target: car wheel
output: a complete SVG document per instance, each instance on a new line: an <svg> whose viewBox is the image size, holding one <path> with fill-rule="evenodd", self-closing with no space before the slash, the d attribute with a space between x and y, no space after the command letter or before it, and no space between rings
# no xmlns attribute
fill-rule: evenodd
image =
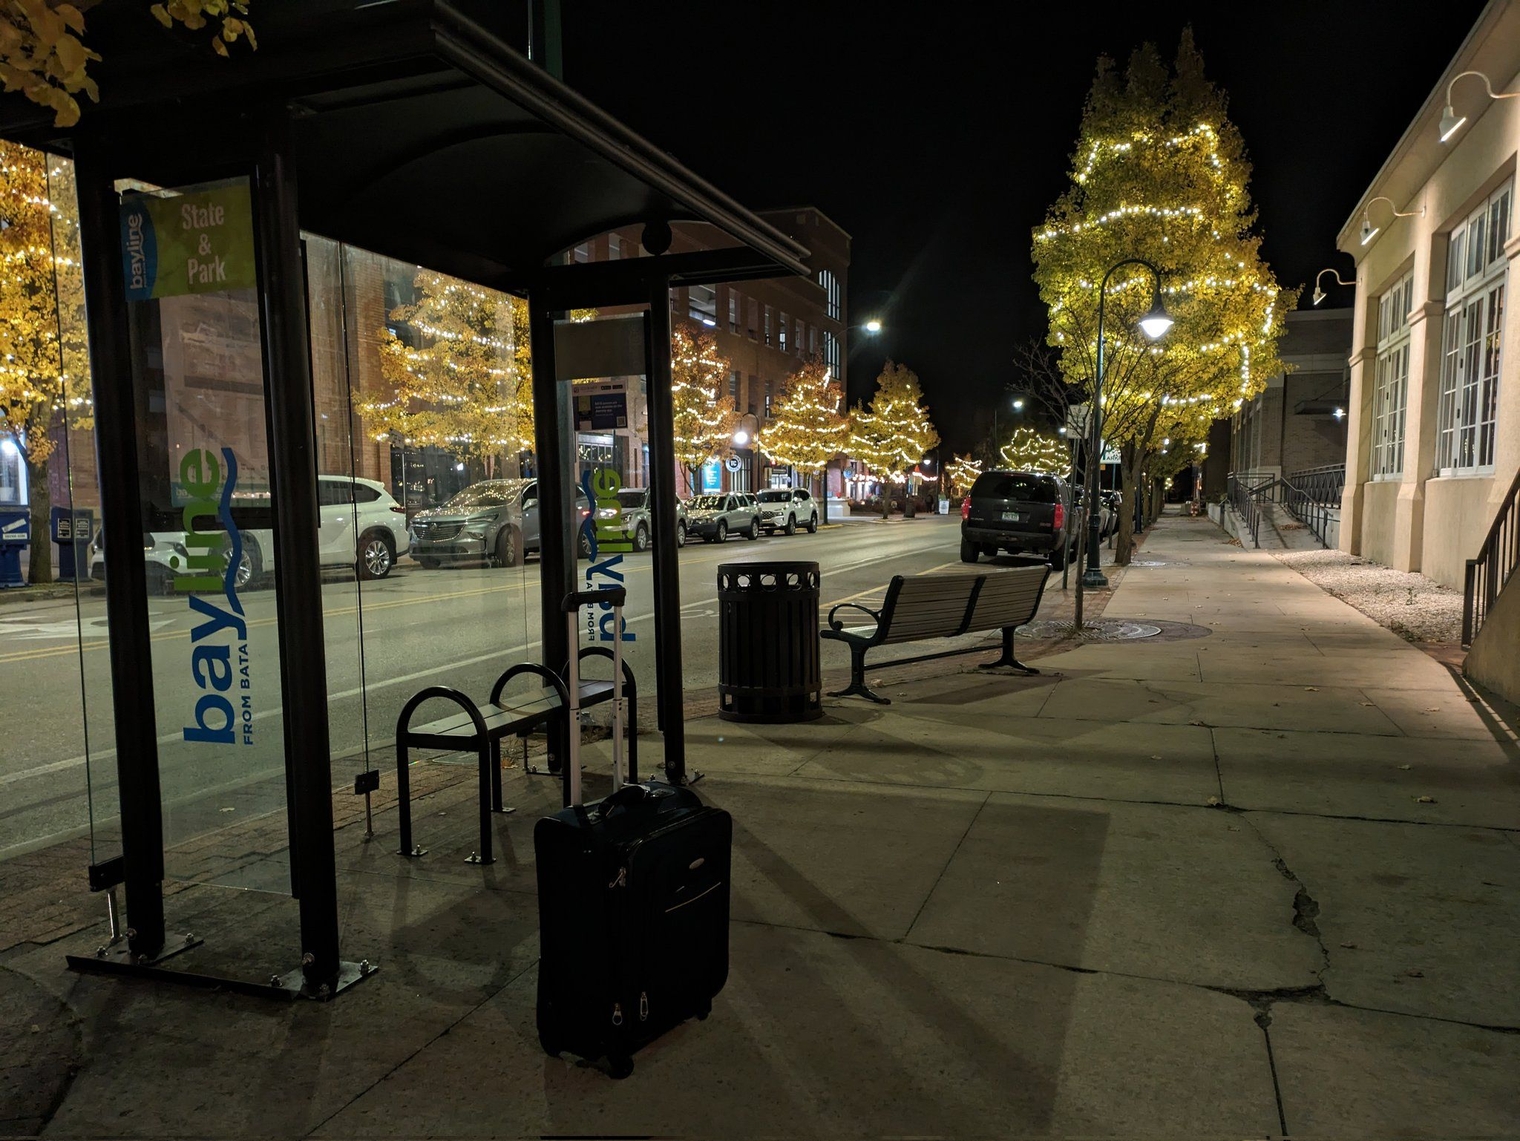
<svg viewBox="0 0 1520 1141"><path fill-rule="evenodd" d="M427 569L438 569L441 565L441 560L436 558L423 556L417 559L421 566Z"/></svg>
<svg viewBox="0 0 1520 1141"><path fill-rule="evenodd" d="M817 514L815 511L810 517L807 526L807 531L811 534L817 533L819 527L819 523Z"/></svg>
<svg viewBox="0 0 1520 1141"><path fill-rule="evenodd" d="M784 529L784 533L789 536L794 535L796 531L796 521L794 515L789 514Z"/></svg>
<svg viewBox="0 0 1520 1141"><path fill-rule="evenodd" d="M748 539L752 541L757 540L761 537L761 530L758 519L752 519L751 523L745 534Z"/></svg>
<svg viewBox="0 0 1520 1141"><path fill-rule="evenodd" d="M647 550L649 546L649 536L647 528L641 523L636 528L633 539L633 549L637 552L642 552Z"/></svg>
<svg viewBox="0 0 1520 1141"><path fill-rule="evenodd" d="M994 544L983 544L981 547L981 553L989 557L995 557L998 553L998 547Z"/></svg>
<svg viewBox="0 0 1520 1141"><path fill-rule="evenodd" d="M714 541L718 543L726 542L728 530L726 522L721 520L717 524L714 537Z"/></svg>
<svg viewBox="0 0 1520 1141"><path fill-rule="evenodd" d="M522 563L522 545L521 534L516 528L509 525L502 528L498 533L496 544L495 563L502 567L513 567Z"/></svg>
<svg viewBox="0 0 1520 1141"><path fill-rule="evenodd" d="M578 544L579 557L588 559L592 557L592 549L590 537L586 530L580 530Z"/></svg>
<svg viewBox="0 0 1520 1141"><path fill-rule="evenodd" d="M978 562L979 552L977 545L971 542L962 540L960 547L960 558L963 563L974 563Z"/></svg>
<svg viewBox="0 0 1520 1141"><path fill-rule="evenodd" d="M248 587L259 574L259 561L257 547L251 540L244 540L238 567L234 579L234 589L240 591ZM223 576L231 562L231 553L230 549L223 552Z"/></svg>
<svg viewBox="0 0 1520 1141"><path fill-rule="evenodd" d="M678 521L676 531L676 544L678 548L682 548L686 544L687 532L685 523L682 521Z"/></svg>
<svg viewBox="0 0 1520 1141"><path fill-rule="evenodd" d="M393 567L395 559L393 541L386 533L372 530L361 537L357 557L357 570L360 577L367 579L381 579L387 577Z"/></svg>

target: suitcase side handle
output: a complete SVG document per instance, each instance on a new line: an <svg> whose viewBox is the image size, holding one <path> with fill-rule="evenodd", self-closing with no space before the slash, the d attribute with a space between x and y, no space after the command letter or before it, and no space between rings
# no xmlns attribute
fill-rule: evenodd
<svg viewBox="0 0 1520 1141"><path fill-rule="evenodd" d="M651 794L643 785L635 784L625 784L601 801L599 811L604 817L614 808L628 808L642 801Z"/></svg>

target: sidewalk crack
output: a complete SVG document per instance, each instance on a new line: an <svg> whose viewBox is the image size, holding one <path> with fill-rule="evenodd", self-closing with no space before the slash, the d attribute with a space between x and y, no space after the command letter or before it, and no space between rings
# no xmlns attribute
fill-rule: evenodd
<svg viewBox="0 0 1520 1141"><path fill-rule="evenodd" d="M1324 991L1324 976L1329 967L1329 949L1320 931L1317 921L1321 908L1300 877L1290 868L1280 853L1250 818L1248 814L1242 814L1240 818L1246 824L1272 856L1272 864L1281 876L1295 887L1292 924L1295 928L1315 941L1319 952L1320 965L1314 971L1315 978L1319 980L1318 989Z"/></svg>

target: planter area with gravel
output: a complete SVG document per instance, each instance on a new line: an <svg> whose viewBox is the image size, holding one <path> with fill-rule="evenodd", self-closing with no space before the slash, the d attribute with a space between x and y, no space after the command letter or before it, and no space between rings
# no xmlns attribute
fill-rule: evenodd
<svg viewBox="0 0 1520 1141"><path fill-rule="evenodd" d="M1460 642L1463 601L1462 593L1442 585L1418 573L1400 571L1336 550L1315 549L1311 550L1272 552L1274 556L1322 589L1368 615L1372 619L1411 642L1453 644Z"/></svg>

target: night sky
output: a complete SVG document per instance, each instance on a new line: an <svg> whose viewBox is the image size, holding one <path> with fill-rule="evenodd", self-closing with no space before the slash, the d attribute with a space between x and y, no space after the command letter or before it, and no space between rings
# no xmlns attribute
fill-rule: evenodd
<svg viewBox="0 0 1520 1141"><path fill-rule="evenodd" d="M1322 1L1245 5L1218 2L1126 4L1018 3L920 4L914 21L890 18L891 5L830 0L801 3L563 1L565 81L750 208L815 204L852 235L851 321L880 314L887 328L874 342L855 332L849 368L852 398L868 396L884 357L904 361L918 372L947 447L968 448L976 409L987 405L1010 379L1014 347L1046 331L1031 275L1030 232L1066 185L1068 159L1099 54L1124 57L1149 38L1171 59L1182 26L1191 22L1209 74L1230 96L1230 115L1248 146L1265 256L1285 286L1304 284L1328 264L1350 277L1351 261L1334 250L1335 235L1482 10L1481 0L1430 3ZM1336 289L1325 304L1351 304L1351 290Z"/></svg>

